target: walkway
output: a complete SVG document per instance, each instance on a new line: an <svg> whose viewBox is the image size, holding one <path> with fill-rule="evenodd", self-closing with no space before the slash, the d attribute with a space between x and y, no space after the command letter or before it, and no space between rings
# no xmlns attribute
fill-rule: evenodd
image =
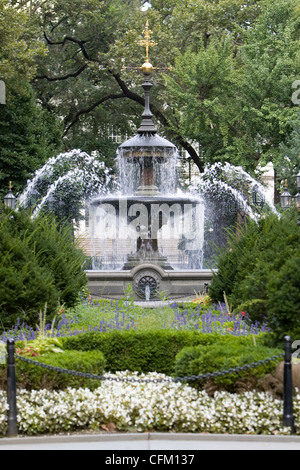
<svg viewBox="0 0 300 470"><path fill-rule="evenodd" d="M242 435L195 434L149 433L111 433L101 434L87 434L64 436L30 437L6 438L0 440L0 451L5 450L100 450L104 451L123 450L144 451L141 455L139 463L143 463L151 454L145 451L174 451L174 457L178 451L207 450L300 450L300 436L276 436ZM108 456L114 455L108 452ZM131 454L126 453L127 456ZM163 462L156 462L156 464Z"/></svg>

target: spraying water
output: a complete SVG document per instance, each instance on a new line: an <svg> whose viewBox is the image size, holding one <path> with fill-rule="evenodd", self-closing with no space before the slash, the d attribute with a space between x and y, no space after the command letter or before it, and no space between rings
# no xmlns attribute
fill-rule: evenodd
<svg viewBox="0 0 300 470"><path fill-rule="evenodd" d="M76 149L69 152L62 153L55 157L50 159L41 169L37 170L32 180L28 181L27 186L24 191L20 196L18 202L21 207L27 207L31 204L33 196L38 199L32 216L36 217L43 207L47 205L51 199L55 199L57 204L61 198L74 198L81 202L95 194L101 193L103 194L108 193L113 187L112 170L108 168L101 162L81 150Z"/></svg>

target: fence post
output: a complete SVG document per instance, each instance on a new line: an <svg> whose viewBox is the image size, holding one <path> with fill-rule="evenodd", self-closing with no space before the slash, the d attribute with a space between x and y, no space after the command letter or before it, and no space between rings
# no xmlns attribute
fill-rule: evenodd
<svg viewBox="0 0 300 470"><path fill-rule="evenodd" d="M7 392L8 414L8 418L7 437L13 437L18 435L17 422L17 417L16 394L16 386L15 363L15 343L13 339L8 339L7 342Z"/></svg>
<svg viewBox="0 0 300 470"><path fill-rule="evenodd" d="M283 415L283 426L290 427L291 429L291 434L295 433L294 421L293 410L293 395L292 372L292 366L291 359L292 361L291 348L291 344L292 342L290 336L285 336L284 341L285 356L284 361L284 392Z"/></svg>

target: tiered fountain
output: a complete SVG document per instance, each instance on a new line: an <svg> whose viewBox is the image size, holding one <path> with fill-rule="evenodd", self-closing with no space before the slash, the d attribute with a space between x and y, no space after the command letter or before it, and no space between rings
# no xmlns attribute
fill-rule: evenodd
<svg viewBox="0 0 300 470"><path fill-rule="evenodd" d="M95 296L123 297L130 283L137 298L148 299L157 298L162 292L170 298L190 295L203 290L205 284L211 279L212 271L202 269L202 256L204 208L201 198L186 194L179 194L176 188L176 174L177 150L174 144L158 135L150 108L150 91L152 86L150 76L154 68L149 62L148 49L151 44L149 27L147 22L145 33L146 61L141 68L145 78L143 85L145 96L145 106L138 134L120 145L117 158L118 164L120 189L119 193L109 197L99 196L93 199L90 204L90 220L89 224L90 236L94 250L92 258L92 269L87 271L90 293Z"/></svg>

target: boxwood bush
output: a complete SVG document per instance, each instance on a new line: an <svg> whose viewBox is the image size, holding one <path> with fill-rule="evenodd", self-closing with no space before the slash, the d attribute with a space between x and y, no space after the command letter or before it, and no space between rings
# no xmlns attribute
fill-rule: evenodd
<svg viewBox="0 0 300 470"><path fill-rule="evenodd" d="M264 335L257 336L254 343L253 336L241 336L223 335L216 333L201 333L197 331L179 330L127 331L115 331L105 333L91 332L76 336L63 339L63 348L67 349L88 351L89 350L101 350L106 360L106 371L113 372L125 370L147 373L156 371L171 376L182 375L199 374L203 370L208 371L209 364L203 365L204 369L198 369L193 365L189 365L190 359L182 351L193 351L191 358L195 357L194 348L197 358L202 350L211 355L211 370L213 371L248 363L269 357L283 351L279 349L265 348L264 343ZM245 356L241 359L241 350L245 351ZM201 348L198 353L197 347Z"/></svg>
<svg viewBox="0 0 300 470"><path fill-rule="evenodd" d="M174 370L176 376L181 377L195 375L200 375L225 370L242 366L266 359L282 354L282 350L267 347L261 344L256 344L251 337L220 336L219 341L211 344L200 344L196 346L185 347L178 353L175 359ZM256 377L261 377L275 369L275 366L283 359L282 357L256 367L237 373L223 375L212 379L215 384L219 384L225 387L229 391L234 391L234 387L237 381L253 376ZM202 386L208 379L191 382L191 385Z"/></svg>
<svg viewBox="0 0 300 470"><path fill-rule="evenodd" d="M199 342L208 342L213 341L209 337L214 335L201 335L196 331L157 330L145 331L139 331L131 330L127 331L117 330L103 333L99 332L90 332L71 337L63 338L63 348L67 349L87 351L94 350L99 350L103 352L107 363L106 369L111 372L126 370L141 372L153 372L155 371L171 375L176 354L185 346L199 344Z"/></svg>
<svg viewBox="0 0 300 470"><path fill-rule="evenodd" d="M16 358L16 375L17 387L30 390L38 389L57 390L62 390L68 387L76 388L85 387L92 389L98 388L100 384L99 380L91 379L68 374L64 372L55 371L33 364L21 360ZM104 371L106 363L103 353L100 351L74 351L68 350L61 353L49 353L34 357L28 357L34 361L64 369L71 370L98 375L102 375ZM1 388L6 388L6 365L0 366L0 382Z"/></svg>

